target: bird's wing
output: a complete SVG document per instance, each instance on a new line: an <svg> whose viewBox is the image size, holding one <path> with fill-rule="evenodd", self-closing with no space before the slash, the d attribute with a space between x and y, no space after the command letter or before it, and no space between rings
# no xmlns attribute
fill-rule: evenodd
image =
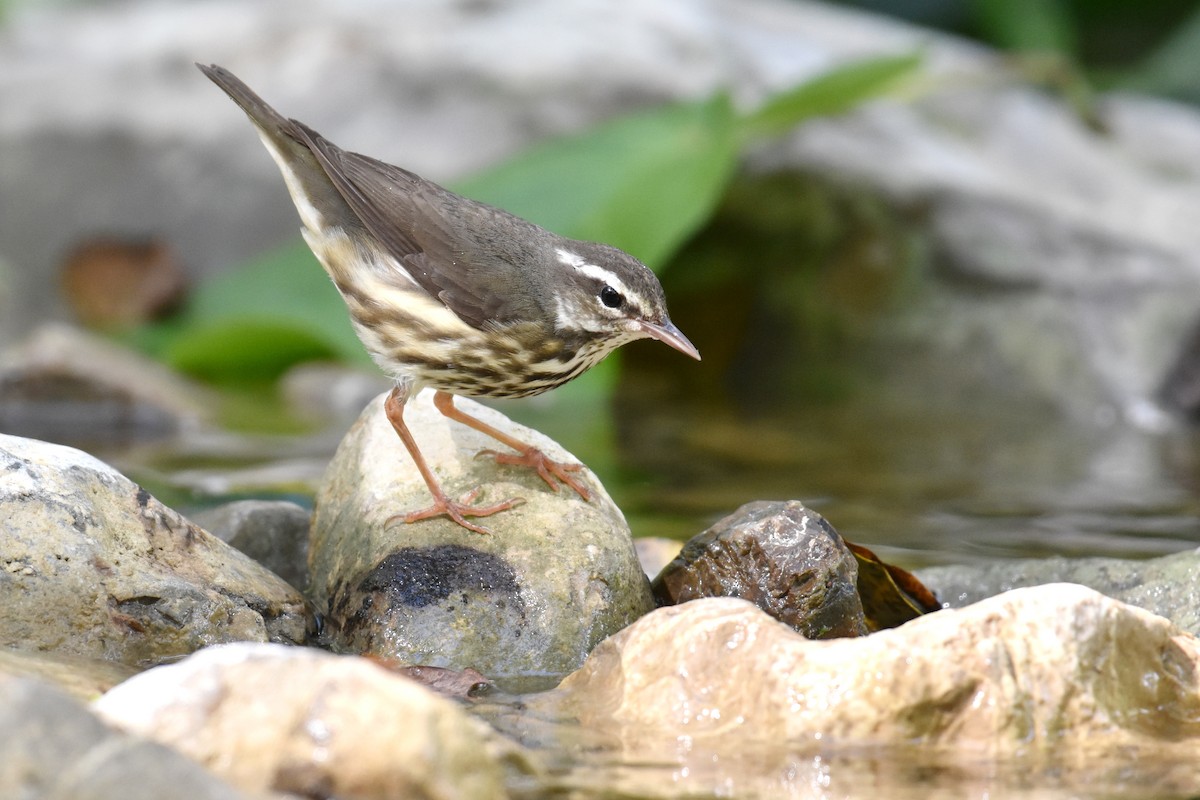
<svg viewBox="0 0 1200 800"><path fill-rule="evenodd" d="M519 321L536 312L525 299L527 292L512 291L521 279L519 258L513 253L512 236L494 237L480 231L495 231L498 222L535 227L497 209L465 200L409 171L357 153L344 151L300 122L296 124L331 181L368 230L407 271L423 289L439 299L460 318L476 328Z"/></svg>

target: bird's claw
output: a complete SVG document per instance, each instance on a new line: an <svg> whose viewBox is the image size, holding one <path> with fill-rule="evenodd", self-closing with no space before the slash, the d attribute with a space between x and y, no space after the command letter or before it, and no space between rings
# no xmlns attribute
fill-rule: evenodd
<svg viewBox="0 0 1200 800"><path fill-rule="evenodd" d="M571 475L582 470L584 465L577 463L565 463L552 460L536 448L530 447L517 453L502 452L490 449L480 450L475 457L485 456L491 457L498 463L532 468L555 492L559 491L560 483L568 486L578 493L585 501L590 500L590 493L587 487Z"/></svg>
<svg viewBox="0 0 1200 800"><path fill-rule="evenodd" d="M470 522L466 517L478 517L489 516L515 507L525 502L524 498L512 498L487 506L476 506L472 504L483 487L476 487L464 495L458 502L445 496L436 496L433 504L425 509L394 515L386 520L385 526L389 526L397 521L411 524L418 521L439 516L446 516L464 528L483 535L490 535L494 532L486 527Z"/></svg>

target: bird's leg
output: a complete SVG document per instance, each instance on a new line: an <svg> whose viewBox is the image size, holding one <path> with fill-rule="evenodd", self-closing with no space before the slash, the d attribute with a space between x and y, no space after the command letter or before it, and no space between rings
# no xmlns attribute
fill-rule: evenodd
<svg viewBox="0 0 1200 800"><path fill-rule="evenodd" d="M485 449L478 454L492 457L499 463L531 467L555 492L559 490L558 482L568 485L586 501L590 499L590 493L586 486L571 475L583 469L583 464L556 462L547 457L542 451L511 436L456 408L453 403L453 395L438 390L434 397L434 405L443 415L496 439L516 451L516 455Z"/></svg>
<svg viewBox="0 0 1200 800"><path fill-rule="evenodd" d="M400 519L407 523L442 515L447 516L459 525L481 534L491 534L491 530L470 522L465 518L486 516L510 509L521 503L522 499L511 499L487 506L471 506L481 487L477 487L468 493L459 501L452 500L446 495L424 459L411 433L403 419L403 409L409 395L409 387L398 385L392 389L384 403L386 416L405 446L425 481L434 501L429 508L393 516L387 522Z"/></svg>

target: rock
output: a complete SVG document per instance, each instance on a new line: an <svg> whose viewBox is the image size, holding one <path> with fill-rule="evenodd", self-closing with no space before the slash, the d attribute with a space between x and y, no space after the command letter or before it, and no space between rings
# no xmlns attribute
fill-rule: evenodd
<svg viewBox="0 0 1200 800"><path fill-rule="evenodd" d="M235 640L303 642L306 624L303 601L296 591L258 564L191 523L107 465L79 450L0 434L0 518L5 521L0 546L0 646L17 647L143 666L186 654L208 644Z"/></svg>
<svg viewBox="0 0 1200 800"><path fill-rule="evenodd" d="M351 422L361 413L362 408L380 393L390 390L392 381L380 373L344 365L322 362L301 363L285 373L280 382L280 390L289 408L302 418L323 421L329 420Z"/></svg>
<svg viewBox="0 0 1200 800"><path fill-rule="evenodd" d="M112 731L76 700L38 680L0 677L0 797L48 800L159 800L163 798L185 798L189 800L249 800L249 796L234 789L188 759L163 746Z"/></svg>
<svg viewBox="0 0 1200 800"><path fill-rule="evenodd" d="M597 647L584 666L531 705L530 712L566 714L586 729L606 733L647 764L685 739L696 762L785 743L790 752L900 745L956 751L974 758L1021 756L1025 765L1061 765L1065 771L1087 772L1115 757L1114 770L1139 758L1185 757L1193 789L1200 788L1200 643L1161 618L1079 586L1058 584L1009 592L961 610L939 612L864 638L823 641L806 640L744 601L724 597L659 609Z"/></svg>
<svg viewBox="0 0 1200 800"><path fill-rule="evenodd" d="M134 668L104 660L77 658L56 654L38 653L16 649L0 648L0 676L35 678L54 685L60 690L80 700L91 701L138 671Z"/></svg>
<svg viewBox="0 0 1200 800"><path fill-rule="evenodd" d="M302 592L307 584L307 553L310 512L297 504L287 501L243 500L228 503L193 515L193 520L203 528L256 561Z"/></svg>
<svg viewBox="0 0 1200 800"><path fill-rule="evenodd" d="M400 798L448 798L489 800L508 796L504 788L504 763L522 770L520 752L451 702L405 678L391 673L364 659L272 645L235 644L209 648L176 664L150 670L111 690L93 706L110 724L178 749L245 791L275 790L305 797Z"/></svg>
<svg viewBox="0 0 1200 800"><path fill-rule="evenodd" d="M654 607L623 516L590 472L579 473L594 496L586 502L569 490L554 492L530 470L498 465L475 454L498 443L439 414L431 403L432 392L424 392L406 405L405 417L430 466L452 497L482 484L481 503L520 496L524 504L485 519L495 535L479 535L441 517L412 524L389 520L396 514L429 506L430 495L411 458L385 417L382 396L369 405L340 445L317 497L310 544L311 596L315 606L322 610L337 648L416 664L475 669L490 677L565 674L579 665L594 645ZM460 409L538 447L556 460L576 461L552 441L476 403L457 399Z"/></svg>
<svg viewBox="0 0 1200 800"><path fill-rule="evenodd" d="M0 430L8 433L68 443L112 444L167 437L198 426L208 418L211 399L207 393L159 364L95 335L62 324L45 324L0 356Z"/></svg>
<svg viewBox="0 0 1200 800"><path fill-rule="evenodd" d="M761 501L746 504L685 544L681 553L656 576L651 587L660 605L674 605L705 597L737 597L753 603L767 613L810 639L865 635L868 630L856 585L858 570L856 561L832 526L821 516L798 501L773 502Z"/></svg>
<svg viewBox="0 0 1200 800"><path fill-rule="evenodd" d="M977 564L931 567L919 571L919 576L948 607L961 607L1012 589L1061 582L1081 584L1115 599L1146 610L1169 620L1180 628L1195 635L1200 635L1200 549L1151 559L1071 558L1024 559Z"/></svg>

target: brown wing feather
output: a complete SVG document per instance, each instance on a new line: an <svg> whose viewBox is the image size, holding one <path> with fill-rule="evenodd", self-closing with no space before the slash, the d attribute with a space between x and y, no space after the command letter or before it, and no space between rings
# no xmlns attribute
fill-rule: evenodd
<svg viewBox="0 0 1200 800"><path fill-rule="evenodd" d="M462 198L406 170L363 155L343 150L301 123L294 122L334 186L386 251L403 265L417 283L469 324L477 328L540 319L542 312L528 301L527 280L523 268L531 255L525 236L548 235L544 230L497 209Z"/></svg>

